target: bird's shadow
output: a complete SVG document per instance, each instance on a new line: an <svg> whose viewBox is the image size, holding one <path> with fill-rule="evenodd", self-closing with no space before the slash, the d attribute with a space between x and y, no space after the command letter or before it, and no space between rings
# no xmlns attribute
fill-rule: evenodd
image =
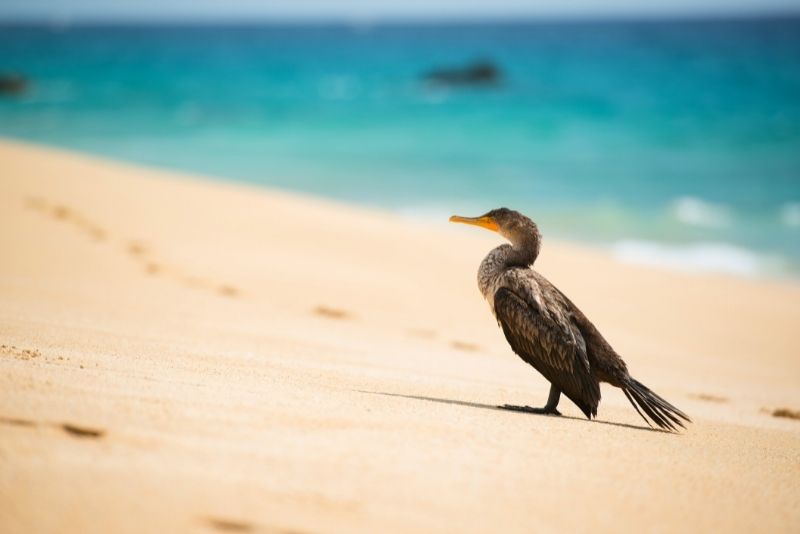
<svg viewBox="0 0 800 534"><path fill-rule="evenodd" d="M502 406L485 404L465 401L432 397L373 391L359 390L355 390L361 393L403 398L443 404L454 405L483 409L548 417L552 417L551 415L537 414L516 409L512 407L508 408ZM652 427L605 421L594 419L590 420L578 417L568 416L562 416L559 418L594 424L601 424L643 431L665 433L669 434L670 432Z"/></svg>

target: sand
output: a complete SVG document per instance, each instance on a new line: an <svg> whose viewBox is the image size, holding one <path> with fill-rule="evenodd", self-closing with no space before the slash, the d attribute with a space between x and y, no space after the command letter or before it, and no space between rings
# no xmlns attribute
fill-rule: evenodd
<svg viewBox="0 0 800 534"><path fill-rule="evenodd" d="M63 532L327 532L799 531L800 527L800 420L772 415L800 410L800 285L675 273L617 263L601 252L545 239L538 268L582 307L626 360L633 375L692 416L695 422L681 435L649 430L619 391L604 385L598 420L589 423L567 399L560 418L502 411L498 403L542 405L549 385L509 350L475 284L476 266L498 237L479 229L407 220L393 215L277 191L227 184L4 140L0 144L0 529L4 533Z"/></svg>

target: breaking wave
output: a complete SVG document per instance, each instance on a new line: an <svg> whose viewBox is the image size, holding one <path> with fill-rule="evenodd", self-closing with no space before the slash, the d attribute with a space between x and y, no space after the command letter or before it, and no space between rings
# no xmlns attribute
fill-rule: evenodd
<svg viewBox="0 0 800 534"><path fill-rule="evenodd" d="M721 228L730 225L732 219L730 209L723 205L711 203L695 197L680 197L673 202L671 208L672 214L674 218L683 223L688 225L712 228Z"/></svg>
<svg viewBox="0 0 800 534"><path fill-rule="evenodd" d="M612 248L613 255L621 261L630 263L660 267L684 272L703 273L721 273L749 277L779 274L785 267L784 262L778 257L763 255L741 247L721 242L702 242L680 245L672 245L640 240L623 240L614 244Z"/></svg>

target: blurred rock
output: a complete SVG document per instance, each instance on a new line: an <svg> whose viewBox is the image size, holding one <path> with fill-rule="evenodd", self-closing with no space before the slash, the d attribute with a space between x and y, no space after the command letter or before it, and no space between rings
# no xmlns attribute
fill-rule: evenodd
<svg viewBox="0 0 800 534"><path fill-rule="evenodd" d="M424 79L429 83L438 85L459 86L486 86L499 84L502 77L502 74L498 66L488 61L477 61L463 67L447 68L435 69L425 74Z"/></svg>
<svg viewBox="0 0 800 534"><path fill-rule="evenodd" d="M22 75L11 73L0 73L0 94L15 95L20 95L26 92L29 86L29 81Z"/></svg>

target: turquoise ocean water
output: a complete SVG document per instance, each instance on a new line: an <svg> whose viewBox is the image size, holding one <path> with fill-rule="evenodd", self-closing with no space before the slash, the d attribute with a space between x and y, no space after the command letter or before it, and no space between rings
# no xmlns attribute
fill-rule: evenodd
<svg viewBox="0 0 800 534"><path fill-rule="evenodd" d="M474 24L254 26L0 26L0 72L21 72L32 80L30 91L20 96L0 96L0 135L90 152L121 159L296 190L390 209L416 217L445 217L451 213L477 214L502 204L526 212L539 222L545 235L598 244L625 259L685 269L722 271L749 276L800 276L800 19L772 20L639 22L549 22ZM429 69L462 65L475 60L490 60L502 70L502 82L492 87L436 87L420 78Z"/></svg>

